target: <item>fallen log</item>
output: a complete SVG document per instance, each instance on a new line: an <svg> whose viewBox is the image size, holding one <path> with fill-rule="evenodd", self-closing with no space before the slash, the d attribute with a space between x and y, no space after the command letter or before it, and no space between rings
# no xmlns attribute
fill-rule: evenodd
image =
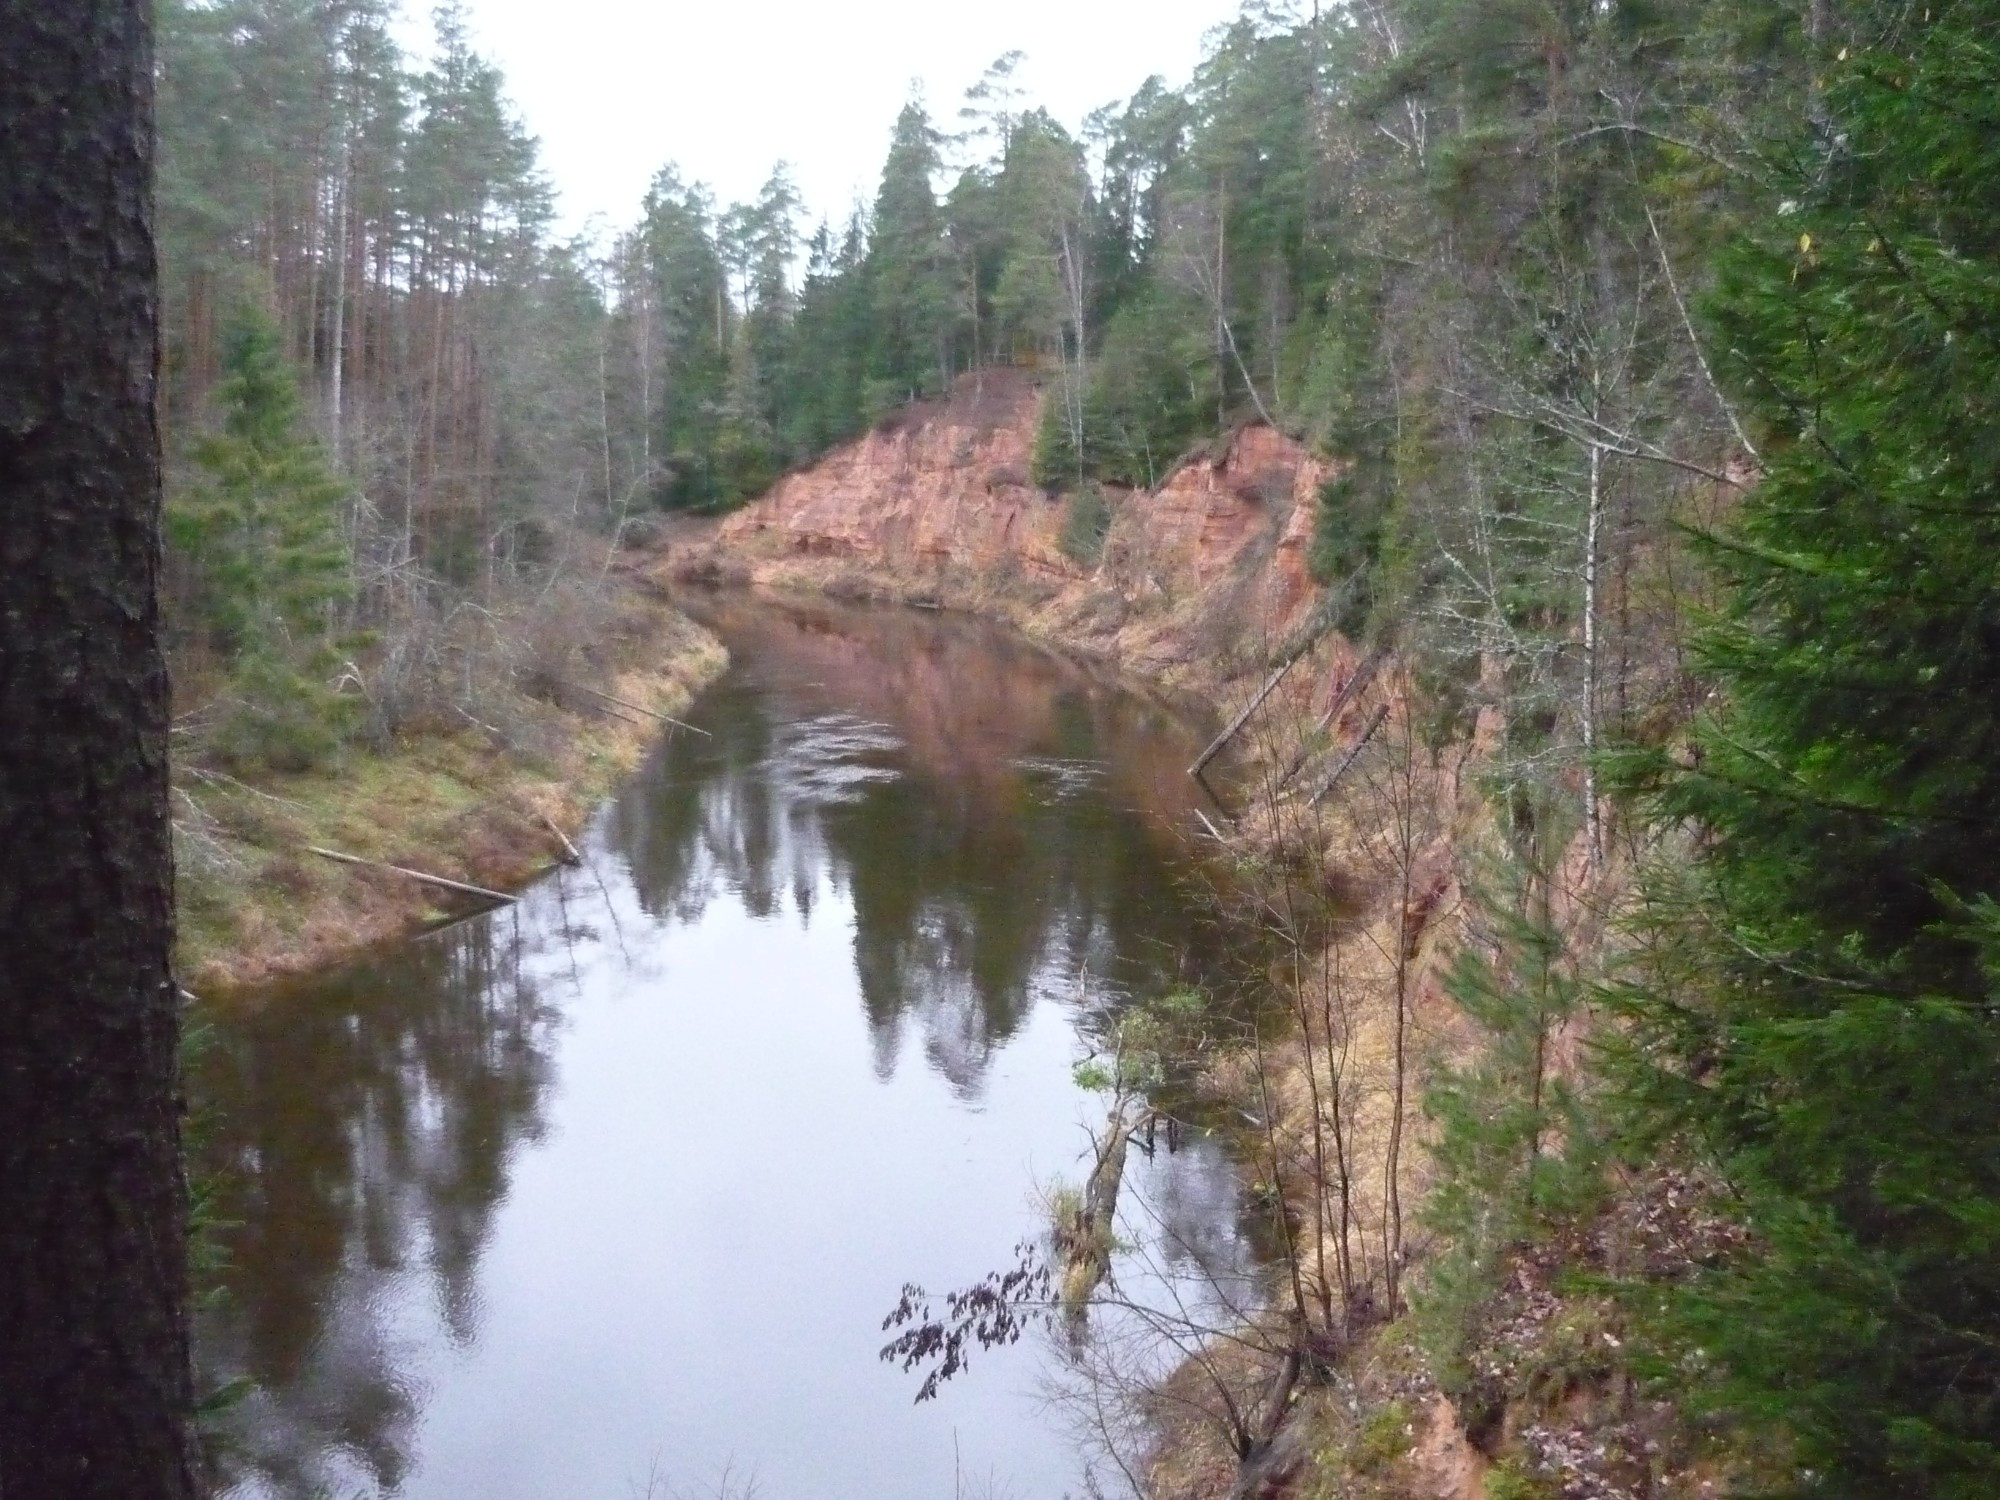
<svg viewBox="0 0 2000 1500"><path fill-rule="evenodd" d="M380 869L424 883L484 898L500 904L513 904L519 900L517 896L375 860L369 859L316 846L305 846L307 852L329 860L356 866Z"/></svg>
<svg viewBox="0 0 2000 1500"><path fill-rule="evenodd" d="M582 856L574 844L555 821L546 814L538 812L537 816L557 839L565 852L565 862L571 865L581 865Z"/></svg>
<svg viewBox="0 0 2000 1500"><path fill-rule="evenodd" d="M1116 1211L1132 1134L1151 1116L1146 1110L1137 1118L1128 1118L1122 1100L1108 1116L1103 1137L1092 1139L1094 1163L1072 1217L1056 1226L1056 1237L1063 1260L1060 1294L1074 1333L1080 1328L1090 1297L1110 1272L1110 1260L1115 1243Z"/></svg>
<svg viewBox="0 0 2000 1500"><path fill-rule="evenodd" d="M682 728L707 737L712 737L710 732L649 708L636 704L582 684L569 684L588 695L647 716L672 726Z"/></svg>
<svg viewBox="0 0 2000 1500"><path fill-rule="evenodd" d="M1318 735L1324 734L1343 710L1370 685L1387 653L1387 647L1378 647L1362 661L1317 722L1312 735L1305 738L1279 778L1278 787L1283 788L1304 766L1310 758L1314 741Z"/></svg>
<svg viewBox="0 0 2000 1500"><path fill-rule="evenodd" d="M1208 746L1188 769L1188 775L1199 778L1203 769L1244 726L1297 662L1309 653L1334 624L1335 616L1329 601L1323 601L1298 638L1252 700Z"/></svg>
<svg viewBox="0 0 2000 1500"><path fill-rule="evenodd" d="M1338 783L1355 761L1389 715L1389 706L1385 704L1379 706L1368 724L1352 745L1343 759L1320 783L1309 798L1309 805L1315 805Z"/></svg>
<svg viewBox="0 0 2000 1500"><path fill-rule="evenodd" d="M1204 750L1188 768L1188 775L1199 778L1204 768L1243 728L1261 705L1277 687L1295 664L1305 655L1311 644L1310 640L1286 657L1248 704Z"/></svg>

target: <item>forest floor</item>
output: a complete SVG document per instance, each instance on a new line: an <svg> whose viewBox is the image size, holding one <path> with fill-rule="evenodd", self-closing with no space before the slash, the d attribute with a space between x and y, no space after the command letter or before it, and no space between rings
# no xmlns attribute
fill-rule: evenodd
<svg viewBox="0 0 2000 1500"><path fill-rule="evenodd" d="M660 738L664 725L650 714L676 715L728 662L720 643L644 585L622 587L610 629L587 645L587 676L600 693L649 712L639 715L585 691L562 694L560 703L514 693L482 722L435 723L400 736L385 753L352 747L328 770L241 780L190 763L175 766L174 807L178 870L179 971L186 986L203 996L246 989L332 964L370 947L479 908L481 900L374 867L338 863L310 852L315 847L504 892L519 888L559 861L596 806Z"/></svg>

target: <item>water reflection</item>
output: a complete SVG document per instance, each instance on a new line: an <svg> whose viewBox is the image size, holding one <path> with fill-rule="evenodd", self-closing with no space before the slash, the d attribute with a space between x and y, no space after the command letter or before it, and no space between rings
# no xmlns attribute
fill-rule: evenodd
<svg viewBox="0 0 2000 1500"><path fill-rule="evenodd" d="M777 614L762 606L715 601L712 620L745 664L703 705L718 734L655 762L615 808L608 838L629 857L632 883L649 911L691 922L722 891L764 916L786 888L805 912L820 881L851 899L856 914L855 961L881 1075L894 1070L906 1020L914 1019L927 1059L971 1100L994 1051L1012 1036L1041 984L1081 995L1086 974L1114 980L1114 993L1184 952L1187 913L1171 888L1160 825L1191 798L1179 726L1167 710L1092 679L1074 664L965 619L822 608ZM1121 972L1121 950L1153 950ZM1115 777L1103 749L1120 750Z"/></svg>
<svg viewBox="0 0 2000 1500"><path fill-rule="evenodd" d="M396 1330L377 1314L423 1282L446 1340L463 1345L477 1336L477 1268L513 1150L541 1139L558 1013L520 971L521 923L504 917L459 925L380 963L363 965L212 1026L196 1082L205 1111L230 1264L224 1307L203 1319L203 1360L218 1374L249 1374L257 1383L229 1430L237 1461L264 1475L278 1494L312 1494L325 1452L338 1451L387 1491L398 1487L407 1469L421 1393L400 1375Z"/></svg>
<svg viewBox="0 0 2000 1500"><path fill-rule="evenodd" d="M1031 1181L1071 1165L1093 1110L1068 1080L1079 1025L1197 963L1189 906L1172 879L1192 734L1166 706L1119 692L1073 665L966 621L718 600L711 609L738 665L696 708L704 736L680 735L609 806L587 840L588 867L546 880L512 911L460 926L215 1020L216 1040L200 1070L233 1258L226 1299L202 1319L202 1355L212 1377L251 1376L257 1389L225 1424L227 1476L240 1494L623 1495L638 1475L756 1468L769 1497L937 1495L979 1450L1025 1494L1059 1494L1069 1470L1016 1372L913 1412L907 1386L874 1364L875 1324L905 1275L947 1284L982 1272L1034 1223ZM1162 1253L1240 1258L1233 1175L1201 1143L1140 1167L1141 1188L1172 1220Z"/></svg>

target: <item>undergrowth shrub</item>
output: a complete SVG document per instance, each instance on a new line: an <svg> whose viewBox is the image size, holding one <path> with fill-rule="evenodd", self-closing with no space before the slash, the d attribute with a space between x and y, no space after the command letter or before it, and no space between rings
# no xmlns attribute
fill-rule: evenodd
<svg viewBox="0 0 2000 1500"><path fill-rule="evenodd" d="M1517 1458L1510 1457L1488 1472L1484 1480L1486 1500L1560 1500L1564 1489L1556 1480L1531 1470Z"/></svg>
<svg viewBox="0 0 2000 1500"><path fill-rule="evenodd" d="M1060 546L1065 555L1080 566L1095 566L1101 557L1112 520L1112 511L1101 488L1092 482L1075 488L1067 497Z"/></svg>
<svg viewBox="0 0 2000 1500"><path fill-rule="evenodd" d="M1470 938L1446 979L1446 988L1477 1038L1463 1062L1437 1064L1425 1093L1424 1110L1433 1123L1437 1182L1422 1211L1441 1248L1428 1264L1422 1291L1415 1301L1418 1334L1443 1389L1456 1400L1475 1395L1474 1347L1483 1314L1513 1251L1586 1214L1600 1201L1603 1189L1601 1129L1576 1081L1556 1064L1556 1041L1583 1005L1587 988L1551 912L1552 875L1543 849L1563 847L1557 829L1540 825L1529 846L1488 868L1471 895L1476 915Z"/></svg>
<svg viewBox="0 0 2000 1500"><path fill-rule="evenodd" d="M328 767L365 719L358 703L319 675L303 670L275 654L258 650L240 659L214 726L203 747L207 758L238 773L299 773Z"/></svg>

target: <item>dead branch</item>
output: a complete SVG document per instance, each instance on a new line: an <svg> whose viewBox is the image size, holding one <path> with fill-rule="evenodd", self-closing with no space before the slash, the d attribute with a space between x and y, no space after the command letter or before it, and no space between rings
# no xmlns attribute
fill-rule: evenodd
<svg viewBox="0 0 2000 1500"><path fill-rule="evenodd" d="M655 719L672 726L689 730L705 737L712 737L710 732L655 710L638 705L579 683L568 684L580 691L604 701Z"/></svg>
<svg viewBox="0 0 2000 1500"><path fill-rule="evenodd" d="M557 823L545 813L537 813L538 817L561 844L565 854L565 863L572 865L580 865L583 861L578 849Z"/></svg>
<svg viewBox="0 0 2000 1500"><path fill-rule="evenodd" d="M1296 643L1249 703L1203 751L1188 769L1188 774L1198 778L1205 767L1242 729L1298 661L1307 654L1331 625L1330 615L1323 615L1310 625L1301 639Z"/></svg>
<svg viewBox="0 0 2000 1500"><path fill-rule="evenodd" d="M1711 370L1681 291L1653 210L1648 205L1646 215L1671 295L1678 311L1700 371L1722 410L1740 444L1752 460L1760 460L1760 454L1742 426L1734 408L1722 391Z"/></svg>
<svg viewBox="0 0 2000 1500"><path fill-rule="evenodd" d="M1388 652L1388 647L1378 647L1358 665L1354 673L1336 695L1330 706L1316 723L1312 736L1307 737L1279 777L1275 787L1280 790L1299 772L1310 758L1315 737L1325 733L1344 708L1368 687Z"/></svg>
<svg viewBox="0 0 2000 1500"><path fill-rule="evenodd" d="M306 852L334 861L356 866L380 869L424 883L481 897L502 904L513 904L519 900L517 896L375 860L369 859L316 846L305 846Z"/></svg>

